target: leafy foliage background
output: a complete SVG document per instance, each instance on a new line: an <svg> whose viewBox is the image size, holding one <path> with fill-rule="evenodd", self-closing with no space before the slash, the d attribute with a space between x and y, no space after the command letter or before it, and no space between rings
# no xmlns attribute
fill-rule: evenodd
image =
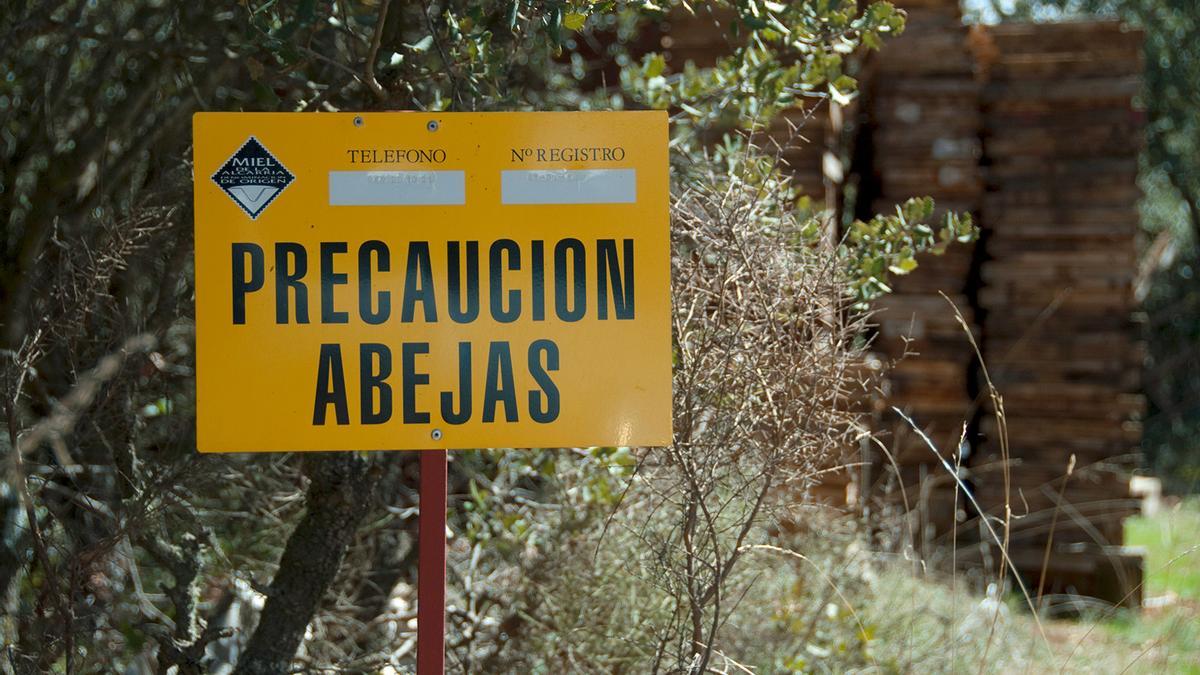
<svg viewBox="0 0 1200 675"><path fill-rule="evenodd" d="M283 672L289 669L371 671L409 668L412 662L415 465L410 455L198 456L194 444L190 117L197 110L379 110L668 109L674 122L675 239L676 327L678 443L672 452L625 448L463 452L452 465L451 654L455 667L474 672L687 670L754 659L781 667L795 658L757 652L740 612L778 590L763 581L765 549L795 517L796 498L858 430L855 402L870 382L858 364L862 303L889 290L888 277L913 270L917 253L974 236L970 222L953 217L932 224L933 203L921 198L829 237L833 220L805 210L760 132L781 107L846 103L856 95L855 57L903 29L903 15L886 2L540 2L263 1L166 3L154 0L13 0L0 15L0 351L6 480L0 490L3 669L14 672L74 671ZM650 36L675 11L693 11L721 24L734 51L709 69L667 62ZM868 626L840 615L805 661L874 663ZM828 593L812 583L798 597Z"/></svg>

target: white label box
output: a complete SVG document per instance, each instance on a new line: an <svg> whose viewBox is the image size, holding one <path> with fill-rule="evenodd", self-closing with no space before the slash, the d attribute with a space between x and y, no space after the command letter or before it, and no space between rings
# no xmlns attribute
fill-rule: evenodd
<svg viewBox="0 0 1200 675"><path fill-rule="evenodd" d="M444 170L440 171L329 171L329 204L333 206L408 206L431 205L465 205L465 172L460 170Z"/></svg>
<svg viewBox="0 0 1200 675"><path fill-rule="evenodd" d="M636 202L636 169L594 169L584 170L551 169L547 170L502 170L502 203L507 205L562 204L615 204Z"/></svg>

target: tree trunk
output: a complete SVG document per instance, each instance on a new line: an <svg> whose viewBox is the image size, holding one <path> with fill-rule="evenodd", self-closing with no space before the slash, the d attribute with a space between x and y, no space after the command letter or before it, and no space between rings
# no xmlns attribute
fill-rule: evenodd
<svg viewBox="0 0 1200 675"><path fill-rule="evenodd" d="M356 618L364 624L369 624L388 610L388 603L397 584L403 580L415 586L418 554L418 518L414 516L405 518L397 517L377 532L376 550L364 580L353 597ZM381 456L381 485L378 492L379 502L394 508L420 507L416 487L419 483L419 453L399 452Z"/></svg>
<svg viewBox="0 0 1200 675"><path fill-rule="evenodd" d="M305 470L311 481L306 497L306 512L288 541L257 626L235 670L235 675L260 675L286 673L322 598L334 580L359 522L370 504L380 473L374 462L355 453L340 453L333 455L313 455L306 458Z"/></svg>

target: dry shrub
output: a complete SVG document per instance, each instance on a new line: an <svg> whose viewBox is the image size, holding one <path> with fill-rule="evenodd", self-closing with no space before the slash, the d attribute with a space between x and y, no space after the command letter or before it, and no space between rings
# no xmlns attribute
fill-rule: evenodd
<svg viewBox="0 0 1200 675"><path fill-rule="evenodd" d="M763 564L745 565L754 547L773 542L779 521L792 519L818 474L853 441L857 422L851 402L862 399L860 321L852 312L849 285L836 252L815 245L814 222L791 211L791 187L750 153L731 160L739 170L718 173L719 161L678 168L672 214L674 333L674 446L643 450L613 510L594 527L564 539L539 560L539 592L535 610L540 630L526 639L523 666L561 672L725 672L742 658L736 627L727 623L741 605L767 604L775 589L765 582Z"/></svg>
<svg viewBox="0 0 1200 675"><path fill-rule="evenodd" d="M659 577L674 596L681 631L660 631L661 652L703 673L719 640L719 630L730 609L748 589L728 583L746 548L767 538L764 527L777 521L788 507L799 502L816 475L851 441L856 422L850 403L862 392L856 339L862 327L849 311L848 283L837 255L803 236L812 225L783 207L786 185L776 180L750 181L747 172L722 176L703 172L677 197L674 215L673 283L676 352L675 445L652 457L643 475L653 508L666 507L673 515L671 528L653 533Z"/></svg>

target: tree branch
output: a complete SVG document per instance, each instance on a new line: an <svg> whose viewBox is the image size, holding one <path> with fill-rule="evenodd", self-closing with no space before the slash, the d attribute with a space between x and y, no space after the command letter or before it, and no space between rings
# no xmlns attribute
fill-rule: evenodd
<svg viewBox="0 0 1200 675"><path fill-rule="evenodd" d="M311 481L306 497L306 512L288 541L277 572L268 591L268 597L256 629L234 671L235 675L262 675L286 672L323 597L333 582L357 527L372 499L381 472L376 464L356 453L312 455L306 458L305 469Z"/></svg>

